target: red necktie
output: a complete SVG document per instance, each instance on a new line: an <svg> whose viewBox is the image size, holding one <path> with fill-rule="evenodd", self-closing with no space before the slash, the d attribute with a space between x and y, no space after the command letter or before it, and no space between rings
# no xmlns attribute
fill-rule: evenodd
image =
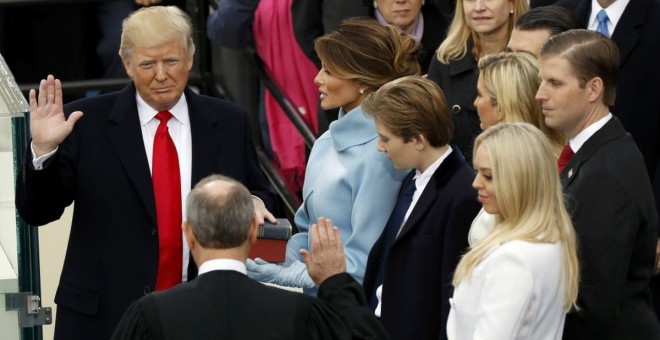
<svg viewBox="0 0 660 340"><path fill-rule="evenodd" d="M156 207L159 241L159 260L156 287L157 291L169 288L181 282L182 278L182 233L181 229L182 215L181 193L180 188L181 184L178 158L176 148L168 132L167 123L173 115L167 111L158 112L156 117L160 122L155 135L153 149L152 178Z"/></svg>
<svg viewBox="0 0 660 340"><path fill-rule="evenodd" d="M558 172L561 173L564 168L574 155L574 153L569 144L566 144L561 153L559 158L557 162L558 168Z"/></svg>

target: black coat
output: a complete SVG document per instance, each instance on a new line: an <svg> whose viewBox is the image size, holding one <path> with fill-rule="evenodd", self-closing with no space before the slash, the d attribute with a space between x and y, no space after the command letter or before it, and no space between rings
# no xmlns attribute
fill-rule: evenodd
<svg viewBox="0 0 660 340"><path fill-rule="evenodd" d="M324 281L319 290L319 300L310 296L263 285L238 272L227 270L216 270L201 275L191 282L143 297L130 306L113 335L112 340L209 339L311 340L316 339L340 340L345 339L386 339L387 335L378 321L368 308L360 285L347 274L335 275Z"/></svg>
<svg viewBox="0 0 660 340"><path fill-rule="evenodd" d="M446 339L446 323L449 312L449 298L453 289L451 285L452 276L460 257L468 247L467 235L472 221L481 207L476 198L477 194L471 185L475 175L458 151L454 149L435 172L422 193L398 236L391 247L386 261L383 282L381 321L392 339ZM370 251L363 285L368 298L378 288L375 283L378 267L383 257L384 232ZM402 189L414 178L414 170L403 180Z"/></svg>
<svg viewBox="0 0 660 340"><path fill-rule="evenodd" d="M652 309L649 282L653 274L655 256L657 215L649 181L642 158L630 135L626 132L618 119L614 117L586 141L562 171L560 177L567 199L567 204L578 238L578 256L581 266L581 273L578 305L583 310L567 314L563 339L598 339L607 340L660 339L660 326Z"/></svg>
<svg viewBox="0 0 660 340"><path fill-rule="evenodd" d="M437 83L443 91L452 115L452 120L454 127L454 134L451 144L456 145L464 156L469 165L472 163L473 142L476 136L481 133L480 122L476 109L473 104L477 94L476 88L479 75L478 65L472 54L472 44L470 43L467 53L463 58L456 60L452 60L447 64L443 64L435 56L429 67L428 78Z"/></svg>
<svg viewBox="0 0 660 340"><path fill-rule="evenodd" d="M28 224L39 226L59 219L65 207L75 202L69 241L55 301L58 306L55 333L56 338L71 339L108 339L121 316L130 303L154 289L158 265L158 240L153 186L138 115L135 88L132 83L121 91L70 103L63 108L66 114L80 109L85 114L43 169L36 172L32 166L30 150L26 153L17 182L16 203L18 211ZM185 93L189 111L192 145L191 186L212 173L224 174L242 182L271 209L276 209L276 199L259 168L247 114L237 106L219 99L201 96L187 89Z"/></svg>

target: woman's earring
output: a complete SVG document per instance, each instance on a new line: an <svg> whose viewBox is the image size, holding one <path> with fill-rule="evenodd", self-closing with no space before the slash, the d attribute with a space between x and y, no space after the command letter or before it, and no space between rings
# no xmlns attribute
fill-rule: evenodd
<svg viewBox="0 0 660 340"><path fill-rule="evenodd" d="M422 0L421 3L422 6L426 5L425 4L425 0Z"/></svg>
<svg viewBox="0 0 660 340"><path fill-rule="evenodd" d="M377 0L374 0L373 3L374 10L375 9L379 8L378 7Z"/></svg>
<svg viewBox="0 0 660 340"><path fill-rule="evenodd" d="M512 10L510 10L510 14L514 14L514 11Z"/></svg>
<svg viewBox="0 0 660 340"><path fill-rule="evenodd" d="M362 96L363 93L364 95L365 89L361 88L360 87L359 92Z"/></svg>

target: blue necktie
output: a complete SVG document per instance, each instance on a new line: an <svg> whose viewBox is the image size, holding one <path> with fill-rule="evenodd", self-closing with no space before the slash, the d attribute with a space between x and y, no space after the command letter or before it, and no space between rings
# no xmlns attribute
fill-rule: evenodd
<svg viewBox="0 0 660 340"><path fill-rule="evenodd" d="M378 269L376 278L374 282L373 291L370 297L369 305L374 311L378 304L378 300L376 296L376 291L378 287L382 285L384 276L385 265L390 248L396 238L406 213L408 210L412 202L413 195L416 189L414 178L408 183L399 197L392 211L389 219L383 231L385 235Z"/></svg>
<svg viewBox="0 0 660 340"><path fill-rule="evenodd" d="M610 35L607 23L609 19L605 10L601 9L598 13L597 15L598 25L596 31L604 35L605 37L610 38Z"/></svg>

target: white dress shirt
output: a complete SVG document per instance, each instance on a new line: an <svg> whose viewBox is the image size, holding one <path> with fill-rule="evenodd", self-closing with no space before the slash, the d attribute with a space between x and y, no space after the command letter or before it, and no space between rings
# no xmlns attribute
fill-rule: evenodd
<svg viewBox="0 0 660 340"><path fill-rule="evenodd" d="M245 275L247 275L245 263L237 260L231 259L212 259L214 260L209 260L203 263L199 266L198 274L201 275L208 272L218 270L231 270L239 272Z"/></svg>
<svg viewBox="0 0 660 340"><path fill-rule="evenodd" d="M584 129L575 137L569 141L569 144L574 153L577 153L584 143L599 130L612 118L612 114L608 113L606 116L595 122L590 125Z"/></svg>
<svg viewBox="0 0 660 340"><path fill-rule="evenodd" d="M613 34L617 24L630 0L617 0L605 9L599 4L597 0L592 0L591 8L591 12L589 18L587 27L589 30L596 31L598 24L597 15L601 9L604 9L609 19L607 23L608 31L611 37Z"/></svg>

